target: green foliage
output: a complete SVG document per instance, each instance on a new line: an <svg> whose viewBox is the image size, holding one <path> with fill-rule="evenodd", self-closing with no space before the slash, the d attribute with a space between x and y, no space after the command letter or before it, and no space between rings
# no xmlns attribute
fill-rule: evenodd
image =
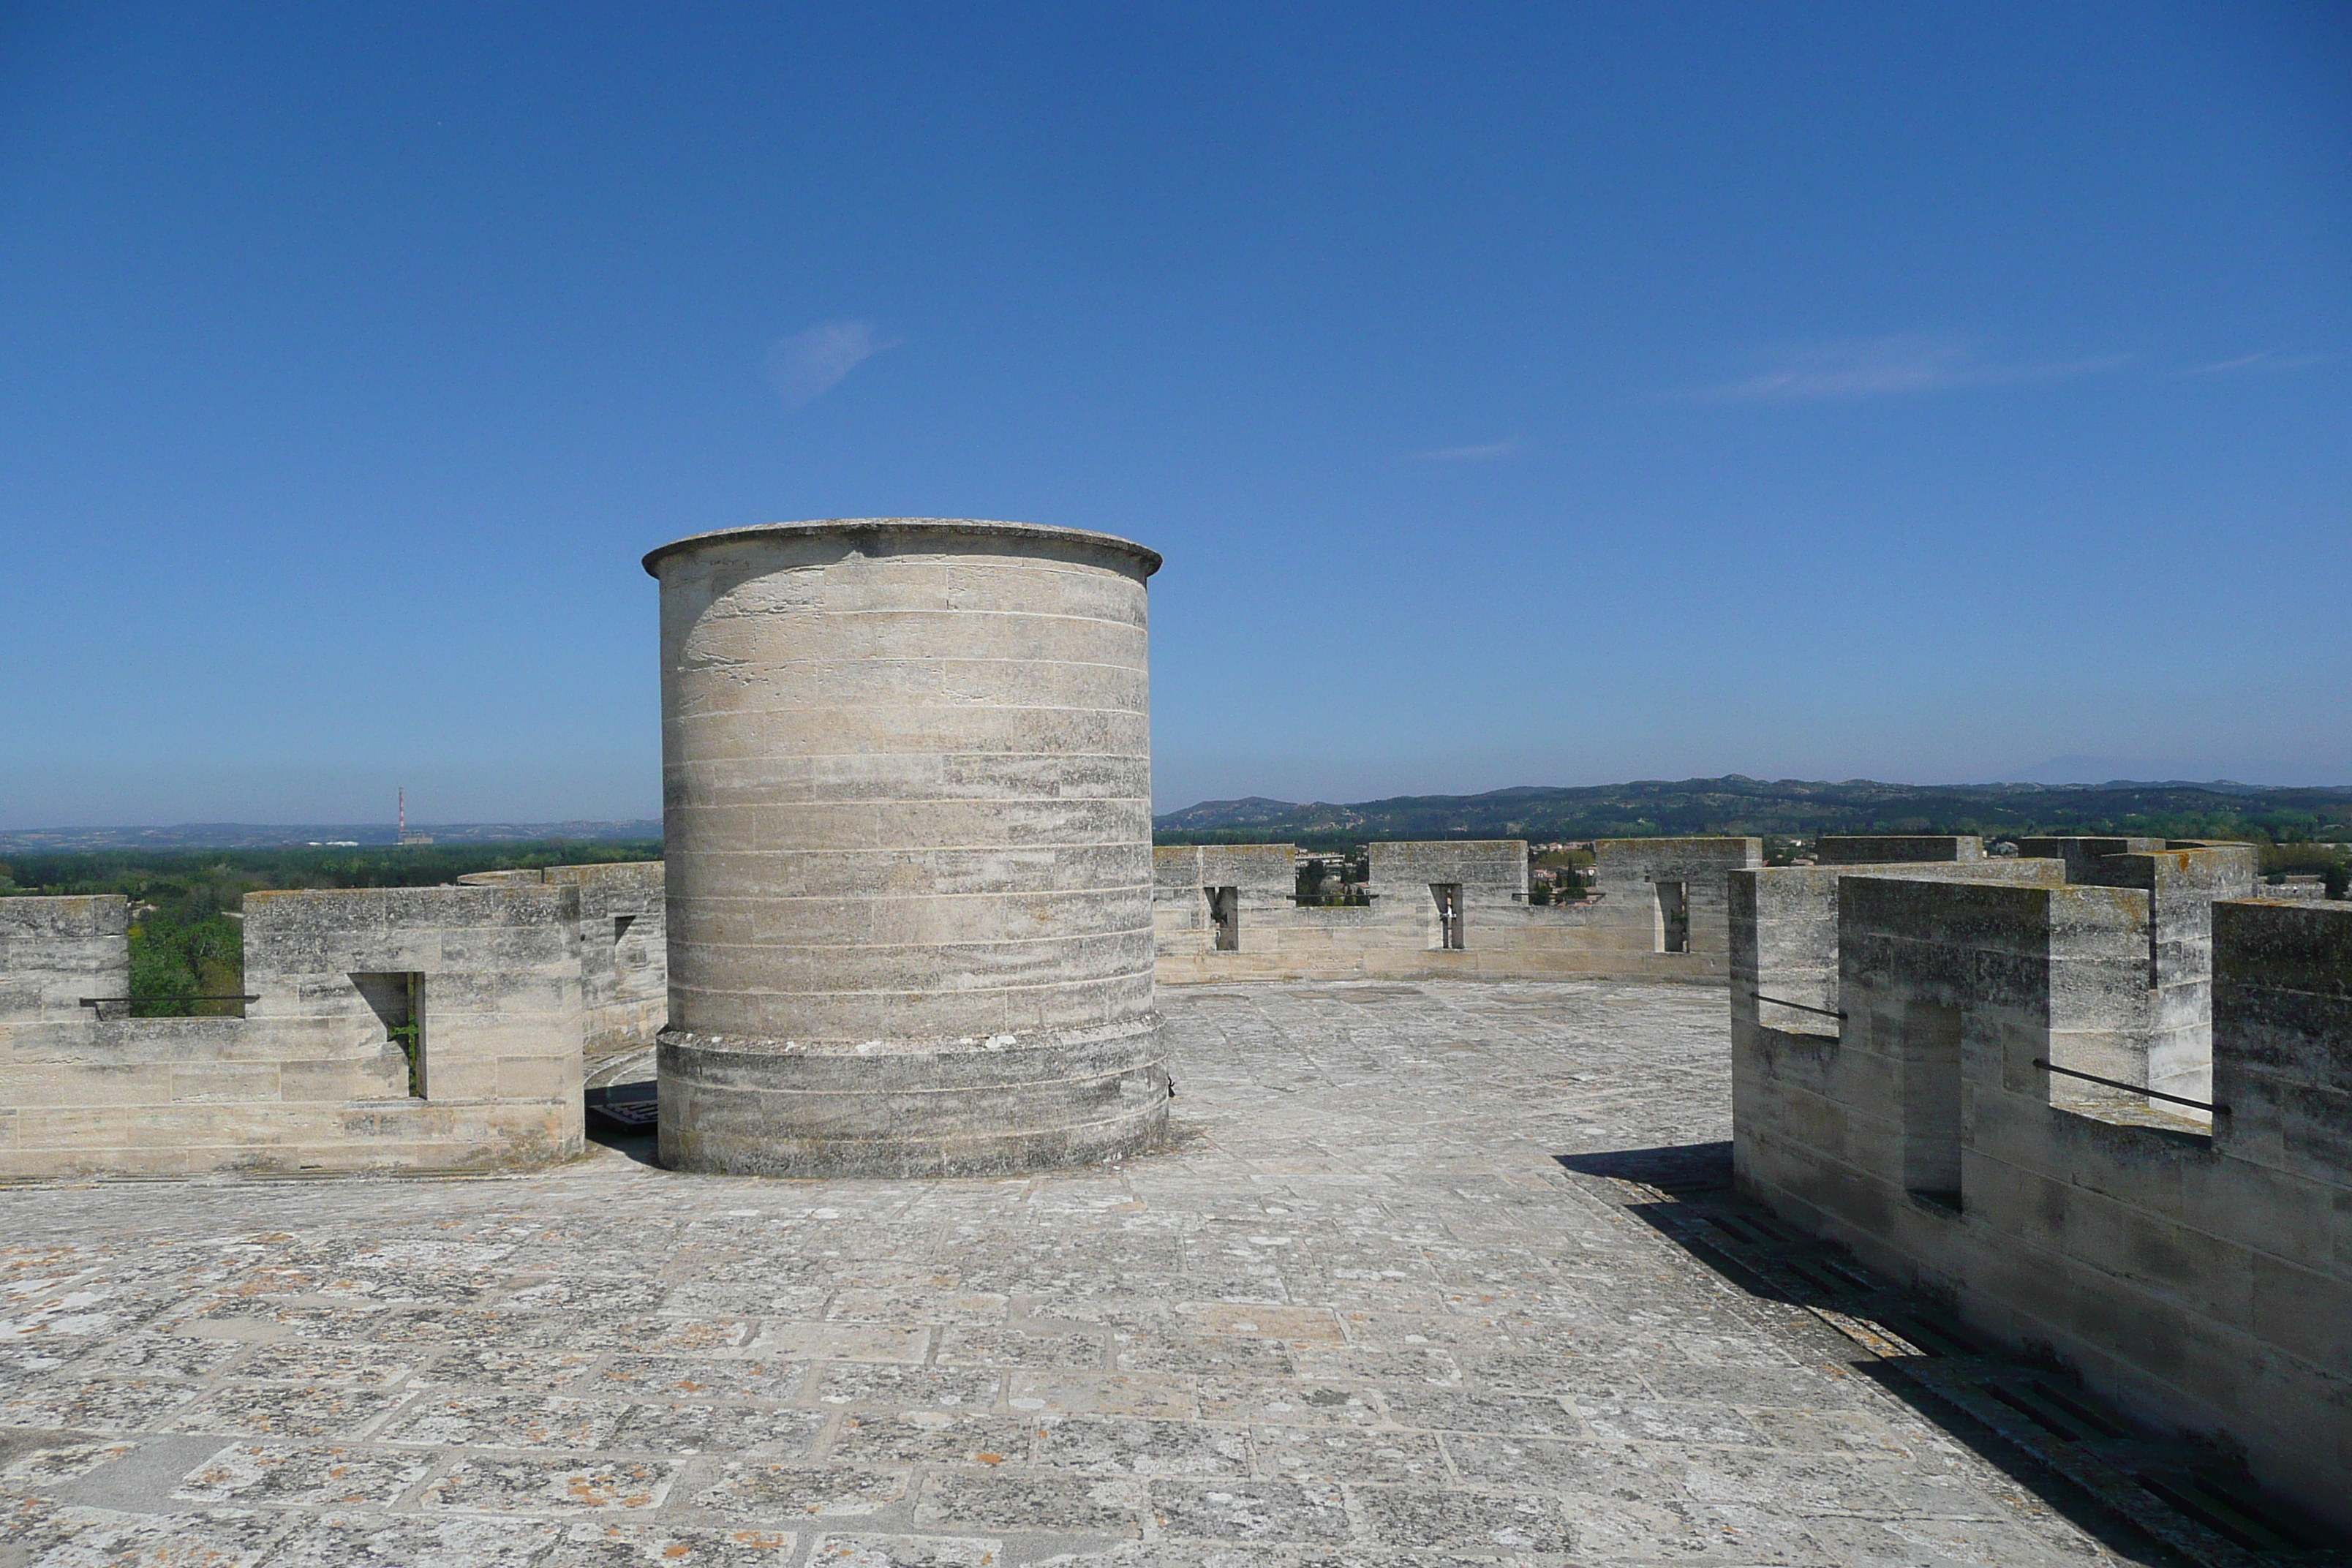
<svg viewBox="0 0 2352 1568"><path fill-rule="evenodd" d="M130 993L142 1000L131 1010L137 1016L174 1016L192 1011L194 1005L185 1000L197 994L195 974L184 953L164 934L154 930L152 918L132 924L130 935Z"/></svg>
<svg viewBox="0 0 2352 1568"><path fill-rule="evenodd" d="M237 923L217 910L204 910L200 900L174 900L170 906L142 904L130 931L130 994L142 1000L131 1009L133 1016L241 1016L241 1004L232 999L242 991L242 932Z"/></svg>
<svg viewBox="0 0 2352 1568"><path fill-rule="evenodd" d="M2296 841L2260 845L2260 872L2267 880L2277 883L2291 876L2318 875L2328 899L2342 900L2352 894L2352 850L2336 843Z"/></svg>
<svg viewBox="0 0 2352 1568"><path fill-rule="evenodd" d="M2346 866L2347 852L2333 844L2304 842L2263 844L2260 847L2260 870L2264 876L2325 874L2331 868Z"/></svg>
<svg viewBox="0 0 2352 1568"><path fill-rule="evenodd" d="M387 1033L389 1039L401 1047L407 1062L407 1085L409 1096L423 1099L425 1087L421 1080L418 1055L420 1037L420 1026L413 1021L389 1027Z"/></svg>

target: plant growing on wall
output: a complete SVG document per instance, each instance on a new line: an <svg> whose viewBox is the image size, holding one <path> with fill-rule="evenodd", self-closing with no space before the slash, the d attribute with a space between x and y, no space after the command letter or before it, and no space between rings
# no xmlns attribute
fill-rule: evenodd
<svg viewBox="0 0 2352 1568"><path fill-rule="evenodd" d="M420 1026L412 1017L410 1021L390 1026L387 1030L388 1038L401 1047L407 1062L407 1089L410 1096L422 1099L424 1092L418 1051L420 1037Z"/></svg>

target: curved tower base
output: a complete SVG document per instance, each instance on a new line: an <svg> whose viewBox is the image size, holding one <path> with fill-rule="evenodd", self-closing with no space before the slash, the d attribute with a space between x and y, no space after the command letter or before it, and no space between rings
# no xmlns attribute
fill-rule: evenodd
<svg viewBox="0 0 2352 1568"><path fill-rule="evenodd" d="M1156 1014L1112 1026L992 1037L983 1040L803 1044L664 1032L659 1040L659 1159L666 1168L714 1173L796 1177L931 1177L987 1176L1097 1163L1151 1148L1164 1134L1171 1096L1161 1022Z"/></svg>

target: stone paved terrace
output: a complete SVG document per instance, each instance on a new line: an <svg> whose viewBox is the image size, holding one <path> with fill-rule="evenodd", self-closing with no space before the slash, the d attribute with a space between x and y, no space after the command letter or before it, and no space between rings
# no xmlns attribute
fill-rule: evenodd
<svg viewBox="0 0 2352 1568"><path fill-rule="evenodd" d="M1723 993L1663 986L1433 983L1173 988L1162 999L1178 1032L1179 1146L1108 1171L1009 1181L780 1183L667 1175L612 1149L557 1173L508 1179L43 1185L0 1191L0 1568L28 1564L835 1565L1623 1563L2034 1563L2120 1559L1860 1372L1856 1348L1798 1309L1743 1295L1553 1156L1727 1139L1730 1124Z"/></svg>

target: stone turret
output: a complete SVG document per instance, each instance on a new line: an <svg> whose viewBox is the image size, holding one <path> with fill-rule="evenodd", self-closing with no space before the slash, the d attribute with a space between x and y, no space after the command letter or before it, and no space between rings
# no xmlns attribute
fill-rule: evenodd
<svg viewBox="0 0 2352 1568"><path fill-rule="evenodd" d="M980 1173L1085 1163L1146 1146L1163 1128L1170 1091L1153 985L1146 583L1160 558L1125 540L1072 530L967 520L861 519L766 525L694 536L651 552L645 566L660 583L670 1009L659 1052L661 1158L673 1168L780 1175Z"/></svg>

